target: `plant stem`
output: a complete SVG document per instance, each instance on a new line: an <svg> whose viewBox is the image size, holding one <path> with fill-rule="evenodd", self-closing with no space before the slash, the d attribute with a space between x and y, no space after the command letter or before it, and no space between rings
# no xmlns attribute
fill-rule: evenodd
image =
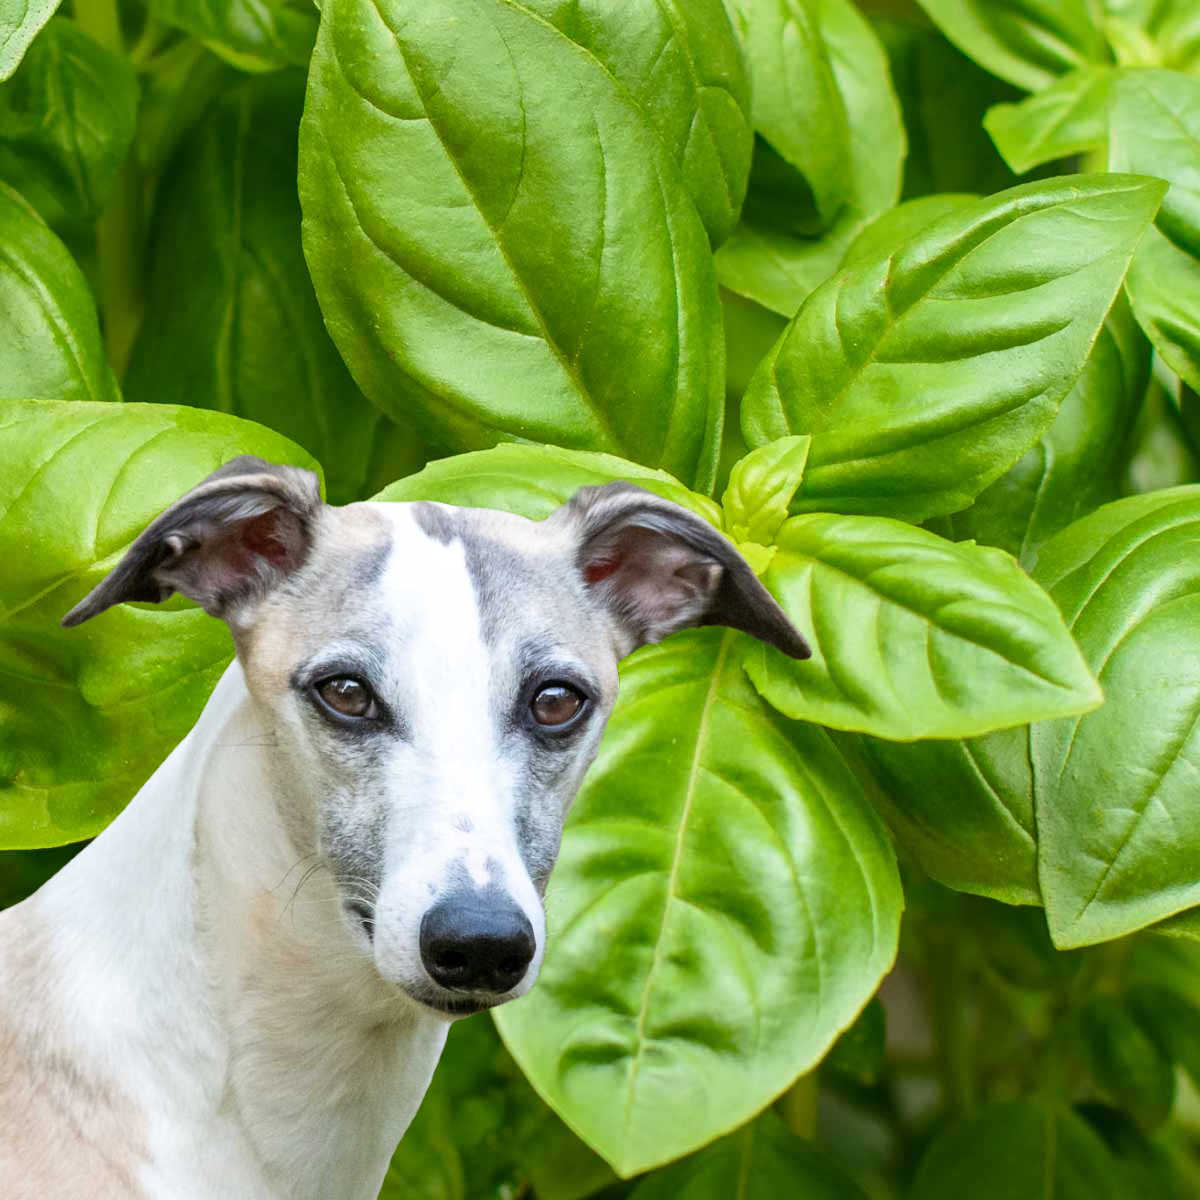
<svg viewBox="0 0 1200 1200"><path fill-rule="evenodd" d="M956 941L951 940L929 947L934 954L931 984L931 999L937 1033L946 1106L957 1116L969 1115L973 1111L975 1099L971 1057L971 1037L966 988L967 974L961 949Z"/></svg>
<svg viewBox="0 0 1200 1200"><path fill-rule="evenodd" d="M816 1131L818 1092L818 1077L815 1069L798 1078L778 1101L779 1114L791 1132L809 1140L814 1138Z"/></svg>
<svg viewBox="0 0 1200 1200"><path fill-rule="evenodd" d="M99 304L108 359L119 379L123 376L141 320L143 308L140 235L141 184L131 151L120 171L114 192L97 223L97 255L99 275ZM78 26L109 49L123 55L124 47L117 0L75 0L74 12Z"/></svg>

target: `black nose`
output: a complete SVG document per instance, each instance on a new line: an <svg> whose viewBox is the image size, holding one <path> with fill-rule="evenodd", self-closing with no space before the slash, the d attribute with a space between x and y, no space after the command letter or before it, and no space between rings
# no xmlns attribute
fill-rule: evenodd
<svg viewBox="0 0 1200 1200"><path fill-rule="evenodd" d="M510 990L523 978L535 952L535 941L532 926L522 910L503 894L490 891L453 893L439 902L423 916L420 931L420 949L423 963L430 976L444 988L502 993Z"/></svg>

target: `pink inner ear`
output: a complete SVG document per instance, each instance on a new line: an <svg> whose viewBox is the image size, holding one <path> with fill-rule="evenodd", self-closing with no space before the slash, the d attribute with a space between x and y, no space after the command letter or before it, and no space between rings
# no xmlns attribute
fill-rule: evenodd
<svg viewBox="0 0 1200 1200"><path fill-rule="evenodd" d="M282 568L288 566L291 553L279 527L280 509L274 509L242 523L238 530L238 539L241 549L248 555L263 559L274 566Z"/></svg>
<svg viewBox="0 0 1200 1200"><path fill-rule="evenodd" d="M615 573L619 569L622 560L620 556L614 556L610 558L590 563L584 568L584 578L589 585L599 582Z"/></svg>

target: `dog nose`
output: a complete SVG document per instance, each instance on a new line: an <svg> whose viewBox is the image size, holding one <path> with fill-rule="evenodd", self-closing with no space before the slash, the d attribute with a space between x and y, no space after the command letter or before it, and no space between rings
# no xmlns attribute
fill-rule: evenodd
<svg viewBox="0 0 1200 1200"><path fill-rule="evenodd" d="M516 986L524 976L536 950L532 925L522 910L505 897L483 893L458 893L441 900L423 916L420 929L420 952L425 969L436 982L445 988L503 993Z"/></svg>

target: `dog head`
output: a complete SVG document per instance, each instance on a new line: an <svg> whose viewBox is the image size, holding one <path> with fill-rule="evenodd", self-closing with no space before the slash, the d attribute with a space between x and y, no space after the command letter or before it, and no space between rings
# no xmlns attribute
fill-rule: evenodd
<svg viewBox="0 0 1200 1200"><path fill-rule="evenodd" d="M342 895L345 934L413 1001L446 1015L470 1012L521 995L533 984L544 948L543 893L558 850L565 815L596 749L617 694L619 659L686 626L720 624L746 631L797 658L809 655L803 639L728 540L688 510L625 483L585 488L541 523L501 512L423 503L324 505L312 473L245 457L226 464L151 523L108 577L63 619L72 626L123 600L162 601L178 590L230 625L252 698L274 735L273 762L284 801L296 810Z"/></svg>

